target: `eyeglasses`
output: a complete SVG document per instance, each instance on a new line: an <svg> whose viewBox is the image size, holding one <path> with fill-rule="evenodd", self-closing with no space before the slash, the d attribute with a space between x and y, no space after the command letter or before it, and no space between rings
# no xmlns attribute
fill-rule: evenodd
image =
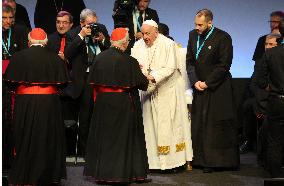
<svg viewBox="0 0 284 186"><path fill-rule="evenodd" d="M280 21L268 21L268 23L280 23Z"/></svg>
<svg viewBox="0 0 284 186"><path fill-rule="evenodd" d="M65 21L56 21L56 24L61 24L66 25L70 23L71 22Z"/></svg>

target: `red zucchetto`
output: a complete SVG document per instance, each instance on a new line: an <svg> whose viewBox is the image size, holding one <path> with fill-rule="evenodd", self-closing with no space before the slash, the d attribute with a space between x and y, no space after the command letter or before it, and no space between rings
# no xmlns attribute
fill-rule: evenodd
<svg viewBox="0 0 284 186"><path fill-rule="evenodd" d="M121 40L125 38L128 32L129 31L125 28L117 28L113 30L111 36L111 40L113 41L117 41Z"/></svg>
<svg viewBox="0 0 284 186"><path fill-rule="evenodd" d="M39 28L34 28L29 34L30 38L34 40L45 40L47 38L47 34L46 33L43 29Z"/></svg>

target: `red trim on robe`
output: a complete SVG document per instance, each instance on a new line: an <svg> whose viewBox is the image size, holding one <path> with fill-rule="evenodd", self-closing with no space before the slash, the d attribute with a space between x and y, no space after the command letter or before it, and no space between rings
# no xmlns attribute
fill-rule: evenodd
<svg viewBox="0 0 284 186"><path fill-rule="evenodd" d="M94 85L93 92L93 96L94 102L96 101L96 97L99 92L112 92L121 93L126 92L130 89L128 88L116 87L112 87L102 86L96 85L95 87Z"/></svg>
<svg viewBox="0 0 284 186"><path fill-rule="evenodd" d="M28 86L24 85L21 85L17 88L16 93L17 94L55 94L59 91L57 91L57 87L53 86L42 86L26 85Z"/></svg>

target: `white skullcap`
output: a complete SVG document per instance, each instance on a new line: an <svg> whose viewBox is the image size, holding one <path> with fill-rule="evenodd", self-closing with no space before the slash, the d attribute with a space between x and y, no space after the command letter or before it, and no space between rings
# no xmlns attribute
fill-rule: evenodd
<svg viewBox="0 0 284 186"><path fill-rule="evenodd" d="M147 20L143 22L143 26L145 23L145 25L149 25L154 27L157 28L158 28L158 25L155 21L151 19L152 20Z"/></svg>

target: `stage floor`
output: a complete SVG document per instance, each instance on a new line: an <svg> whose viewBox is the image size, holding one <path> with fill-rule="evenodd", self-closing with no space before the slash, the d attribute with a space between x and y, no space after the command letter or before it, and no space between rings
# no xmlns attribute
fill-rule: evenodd
<svg viewBox="0 0 284 186"><path fill-rule="evenodd" d="M171 185L186 186L186 185L191 186L264 186L264 179L269 177L268 173L261 167L258 167L255 153L249 153L247 154L241 155L241 163L240 170L234 171L228 171L209 173L204 173L199 169L194 169L190 172L168 173L150 173L148 177L152 179L152 182L148 183L140 184L130 184L133 185L141 185L156 186L160 185L167 186ZM92 186L96 184L88 180L82 175L83 171L83 166L78 165L76 166L68 166L67 172L68 180L63 180L62 185L65 186Z"/></svg>

